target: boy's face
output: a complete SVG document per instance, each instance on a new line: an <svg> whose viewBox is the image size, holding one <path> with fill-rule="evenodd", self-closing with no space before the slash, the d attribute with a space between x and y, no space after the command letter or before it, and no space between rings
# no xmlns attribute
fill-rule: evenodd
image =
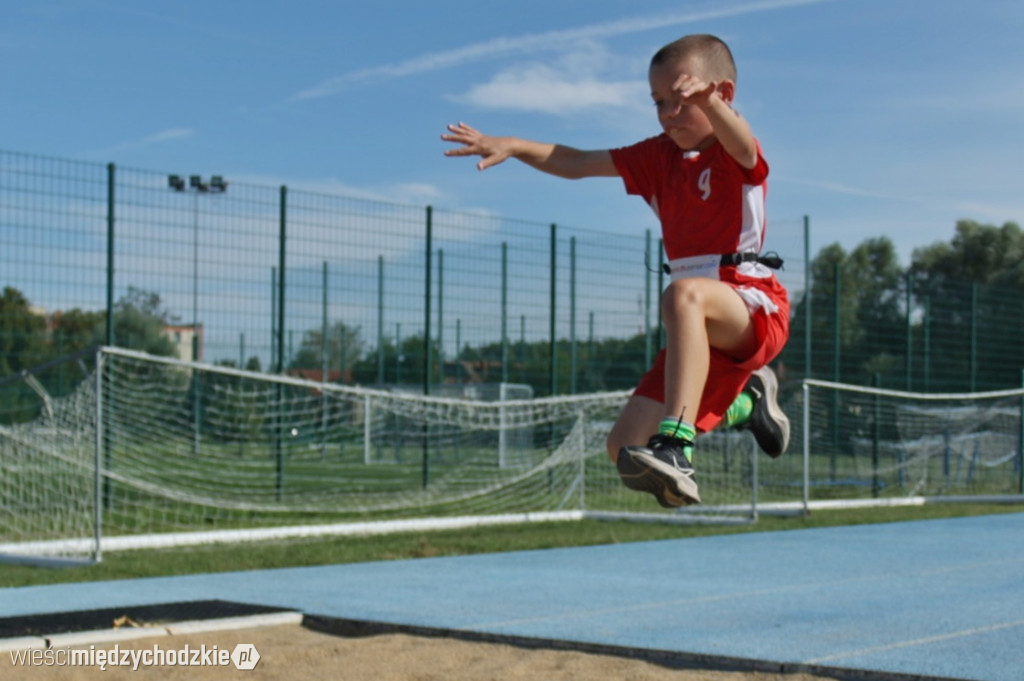
<svg viewBox="0 0 1024 681"><path fill-rule="evenodd" d="M710 121L700 108L695 105L684 102L676 85L679 78L684 74L701 77L696 60L683 59L655 65L650 68L649 77L652 95L660 124L669 137L683 150L701 150L711 143L714 132Z"/></svg>

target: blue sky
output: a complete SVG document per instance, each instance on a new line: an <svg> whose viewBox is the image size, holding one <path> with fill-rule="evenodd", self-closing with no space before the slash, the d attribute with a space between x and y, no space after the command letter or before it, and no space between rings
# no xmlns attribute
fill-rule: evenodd
<svg viewBox="0 0 1024 681"><path fill-rule="evenodd" d="M869 237L890 236L906 265L913 248L952 238L956 219L967 218L991 224L1024 220L1024 197L1018 180L1024 132L1024 4L1016 0L674 0L518 0L514 2L316 2L305 0L148 3L135 0L37 0L0 5L1 148L170 172L220 174L237 181L278 184L458 210L484 210L510 217L627 233L656 227L652 213L614 178L566 182L509 162L480 174L471 160L445 158L439 137L447 123L462 120L487 133L511 134L586 148L623 146L659 132L646 81L646 63L655 49L687 32L714 32L730 42L739 65L737 108L749 118L771 164L768 247L802 255L802 215L811 216L813 253L835 241L850 249Z"/></svg>

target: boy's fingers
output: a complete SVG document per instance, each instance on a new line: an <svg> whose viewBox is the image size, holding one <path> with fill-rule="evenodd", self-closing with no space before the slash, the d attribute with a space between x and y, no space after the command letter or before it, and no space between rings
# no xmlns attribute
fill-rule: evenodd
<svg viewBox="0 0 1024 681"><path fill-rule="evenodd" d="M477 169L482 171L487 169L504 161L507 157L507 155L495 154L484 156L477 164Z"/></svg>
<svg viewBox="0 0 1024 681"><path fill-rule="evenodd" d="M465 147L461 147L449 149L445 150L444 154L447 156L463 156L474 155L478 152L474 149L470 147L466 146Z"/></svg>
<svg viewBox="0 0 1024 681"><path fill-rule="evenodd" d="M458 136L463 137L479 137L480 133L464 123L459 123L457 124L449 124L447 127L448 130Z"/></svg>

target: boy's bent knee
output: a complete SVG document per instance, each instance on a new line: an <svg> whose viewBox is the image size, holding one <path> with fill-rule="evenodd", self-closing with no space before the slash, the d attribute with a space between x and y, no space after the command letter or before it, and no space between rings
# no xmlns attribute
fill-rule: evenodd
<svg viewBox="0 0 1024 681"><path fill-rule="evenodd" d="M662 313L667 316L689 307L702 305L703 288L699 279L682 279L674 281L666 288L662 298Z"/></svg>

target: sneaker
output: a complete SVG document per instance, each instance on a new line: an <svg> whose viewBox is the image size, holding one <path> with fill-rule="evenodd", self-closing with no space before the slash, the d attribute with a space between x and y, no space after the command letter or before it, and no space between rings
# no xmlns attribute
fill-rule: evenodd
<svg viewBox="0 0 1024 681"><path fill-rule="evenodd" d="M754 403L751 419L735 427L740 430L749 429L760 447L766 454L774 458L780 456L788 447L790 436L790 421L778 404L778 381L774 373L769 367L765 366L753 373L744 389L753 397Z"/></svg>
<svg viewBox="0 0 1024 681"><path fill-rule="evenodd" d="M650 440L646 447L625 447L620 450L617 465L620 477L628 488L653 494L663 508L671 508L700 503L697 483L694 479L694 470L684 454L684 448L693 446L693 442L657 433Z"/></svg>

